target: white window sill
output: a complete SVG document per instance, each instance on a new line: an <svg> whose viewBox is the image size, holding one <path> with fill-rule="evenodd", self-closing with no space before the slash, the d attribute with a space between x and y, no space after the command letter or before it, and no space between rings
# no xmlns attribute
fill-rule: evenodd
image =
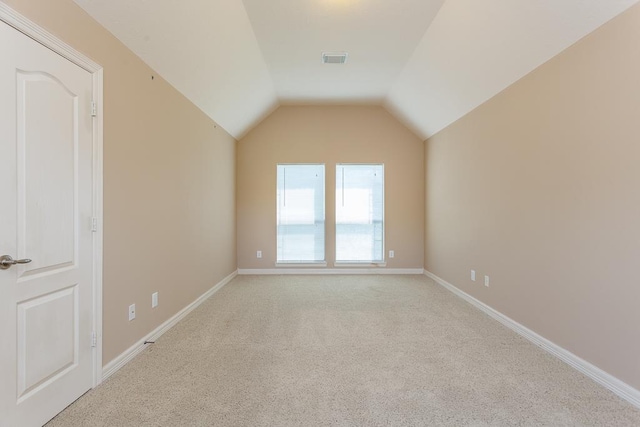
<svg viewBox="0 0 640 427"><path fill-rule="evenodd" d="M386 267L387 263L383 261L377 262L372 262L368 261L358 262L351 261L349 262L335 262L333 267L358 268L370 268L381 267L379 268Z"/></svg>
<svg viewBox="0 0 640 427"><path fill-rule="evenodd" d="M327 265L326 261L312 262L304 262L288 261L280 262L276 262L275 265L277 267L289 268L312 267L326 267Z"/></svg>

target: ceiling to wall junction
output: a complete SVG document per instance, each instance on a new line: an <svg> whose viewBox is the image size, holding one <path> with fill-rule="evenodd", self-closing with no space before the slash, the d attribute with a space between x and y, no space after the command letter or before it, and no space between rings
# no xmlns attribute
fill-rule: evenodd
<svg viewBox="0 0 640 427"><path fill-rule="evenodd" d="M280 104L382 104L423 139L444 128L632 5L639 0L395 0L201 0L74 0L177 89L236 138L240 138ZM350 53L346 65L321 64L322 51Z"/></svg>

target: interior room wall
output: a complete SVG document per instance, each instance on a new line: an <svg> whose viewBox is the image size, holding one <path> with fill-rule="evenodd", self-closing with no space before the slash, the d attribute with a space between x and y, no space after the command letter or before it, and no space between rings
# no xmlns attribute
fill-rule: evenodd
<svg viewBox="0 0 640 427"><path fill-rule="evenodd" d="M5 0L7 4L104 67L104 207L103 360L106 364L236 269L235 202L235 140L145 64L71 0ZM136 303L136 320L128 321L128 305ZM159 291L159 306L151 309L151 293Z"/></svg>
<svg viewBox="0 0 640 427"><path fill-rule="evenodd" d="M326 190L325 219L326 223L325 244L327 267L332 269L335 258L335 163L385 163L385 250L395 250L395 258L387 260L387 268L422 268L424 244L424 143L380 106L282 106L238 142L237 173L238 269L275 269L276 255L276 164L281 163L325 163ZM257 250L262 250L263 258L256 259Z"/></svg>
<svg viewBox="0 0 640 427"><path fill-rule="evenodd" d="M426 225L425 268L490 306L637 389L640 389L640 287L637 275L640 256L640 141L640 5L636 5L426 142ZM477 270L478 281L470 281L470 269ZM490 275L490 287L483 286L484 275Z"/></svg>

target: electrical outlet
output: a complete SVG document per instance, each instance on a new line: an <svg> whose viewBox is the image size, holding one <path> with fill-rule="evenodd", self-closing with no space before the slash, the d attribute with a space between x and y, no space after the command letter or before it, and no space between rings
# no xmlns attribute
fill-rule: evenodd
<svg viewBox="0 0 640 427"><path fill-rule="evenodd" d="M129 310L128 315L129 321L131 321L135 319L136 315L135 311L136 309L135 304L133 304L129 306Z"/></svg>
<svg viewBox="0 0 640 427"><path fill-rule="evenodd" d="M475 270L471 270L471 280L475 282L476 280L476 272Z"/></svg>
<svg viewBox="0 0 640 427"><path fill-rule="evenodd" d="M490 282L489 276L485 275L484 278L484 285L487 287L489 287L489 280Z"/></svg>
<svg viewBox="0 0 640 427"><path fill-rule="evenodd" d="M390 250L389 253L389 258L394 258L395 254L394 250Z"/></svg>
<svg viewBox="0 0 640 427"><path fill-rule="evenodd" d="M262 251L260 250L258 250L256 254L256 255L258 259L262 258Z"/></svg>
<svg viewBox="0 0 640 427"><path fill-rule="evenodd" d="M158 292L154 292L152 295L152 301L151 305L153 309L154 308L157 307L158 303Z"/></svg>

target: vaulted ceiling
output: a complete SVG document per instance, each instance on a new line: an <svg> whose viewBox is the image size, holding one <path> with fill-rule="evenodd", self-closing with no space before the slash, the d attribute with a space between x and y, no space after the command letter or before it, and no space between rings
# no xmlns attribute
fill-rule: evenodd
<svg viewBox="0 0 640 427"><path fill-rule="evenodd" d="M177 89L238 140L280 104L382 104L422 138L427 138L461 117L639 0L236 0L74 0ZM348 61L345 65L321 64L321 53L325 52L349 52Z"/></svg>

